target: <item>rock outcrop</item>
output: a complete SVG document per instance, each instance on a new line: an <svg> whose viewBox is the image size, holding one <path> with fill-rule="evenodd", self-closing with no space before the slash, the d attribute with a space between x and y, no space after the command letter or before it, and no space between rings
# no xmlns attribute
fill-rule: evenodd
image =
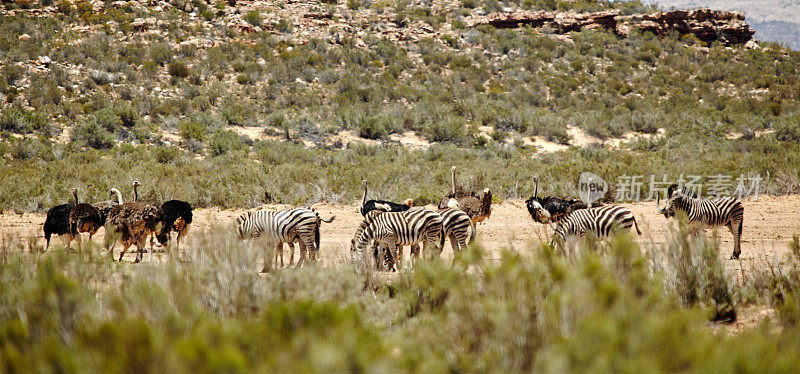
<svg viewBox="0 0 800 374"><path fill-rule="evenodd" d="M741 12L706 9L677 10L644 14L622 16L618 10L613 10L589 13L532 11L499 12L483 16L473 17L468 20L469 26L491 25L499 28L534 27L549 27L557 33L564 33L589 29L606 29L622 37L627 37L632 30L650 31L659 36L665 36L674 31L682 35L692 34L698 39L705 42L719 41L727 45L744 44L751 40L755 31L750 28Z"/></svg>

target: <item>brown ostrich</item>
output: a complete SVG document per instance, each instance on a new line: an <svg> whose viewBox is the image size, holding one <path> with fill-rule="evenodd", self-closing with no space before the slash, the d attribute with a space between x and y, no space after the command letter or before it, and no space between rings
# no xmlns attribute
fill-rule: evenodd
<svg viewBox="0 0 800 374"><path fill-rule="evenodd" d="M485 188L480 196L474 192L467 192L456 185L456 166L451 166L451 191L447 196L443 197L438 206L439 209L452 208L460 209L467 213L472 221L476 224L482 222L491 216L491 206L492 194L489 188Z"/></svg>
<svg viewBox="0 0 800 374"><path fill-rule="evenodd" d="M70 232L70 236L76 240L78 244L78 249L81 250L81 238L80 233L89 233L89 240L91 241L92 237L103 224L104 223L99 210L92 205L78 202L77 189L73 188L72 190L75 201L75 206L71 209L69 218Z"/></svg>
<svg viewBox="0 0 800 374"><path fill-rule="evenodd" d="M113 231L112 235L115 234L119 235L123 246L119 259L120 262L130 246L136 244L138 251L135 262L140 262L143 256L143 252L145 245L145 240L156 232L162 217L162 210L158 207L152 204L135 201L117 205L110 211L106 224L107 230ZM134 187L134 201L138 196L137 188L141 184L136 180L133 185ZM108 251L109 242L105 245Z"/></svg>

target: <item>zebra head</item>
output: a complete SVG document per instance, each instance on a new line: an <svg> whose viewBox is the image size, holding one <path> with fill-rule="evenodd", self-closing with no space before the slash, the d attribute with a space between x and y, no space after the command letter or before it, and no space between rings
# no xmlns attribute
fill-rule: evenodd
<svg viewBox="0 0 800 374"><path fill-rule="evenodd" d="M675 216L675 208L677 201L683 197L682 190L677 184L673 184L668 188L667 193L667 199L663 208L661 207L660 202L661 195L659 193L657 199L657 204L658 212L668 218Z"/></svg>
<svg viewBox="0 0 800 374"><path fill-rule="evenodd" d="M257 237L259 233L258 230L252 230L252 226L250 223L250 219L253 212L247 212L237 218L236 221L237 226L236 228L238 236L242 240L249 238Z"/></svg>

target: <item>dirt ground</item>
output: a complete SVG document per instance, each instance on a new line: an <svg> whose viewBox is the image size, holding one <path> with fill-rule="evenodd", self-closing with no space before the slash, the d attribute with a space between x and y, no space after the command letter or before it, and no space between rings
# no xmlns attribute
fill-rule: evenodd
<svg viewBox="0 0 800 374"><path fill-rule="evenodd" d="M795 208L800 205L800 195L785 196L760 196L758 201L744 201L745 217L741 261L728 261L733 245L732 235L723 227L717 234L720 244L719 256L732 268L738 270L743 266L747 269L756 265L765 258L781 257L788 252L788 243L794 234L800 233L800 215ZM533 222L530 218L522 200L510 200L494 205L491 217L477 227L478 234L477 241L485 247L488 259L498 259L504 248L524 252L529 250L528 243L548 239L552 232L550 228ZM349 242L361 218L356 205L334 205L325 203L313 205L325 217L336 215L334 222L329 224L323 223L321 230L321 262L323 266L339 266L349 263ZM6 212L0 215L0 238L4 241L12 240L19 243L26 243L33 237L39 244L44 245L42 226L45 218L44 214ZM657 213L655 202L623 204L632 209L637 218L642 234L635 239L641 243L662 243L672 222ZM213 209L196 209L187 244L192 245L192 235L205 230L220 229L232 229L232 221L244 211ZM443 254L446 258L452 257L452 251L448 241ZM95 243L102 243L103 229L94 238ZM271 205L261 207L267 209L280 209L288 206ZM63 246L64 239L54 239L52 245ZM129 253L124 259L131 262L135 257ZM84 242L89 238L84 233Z"/></svg>

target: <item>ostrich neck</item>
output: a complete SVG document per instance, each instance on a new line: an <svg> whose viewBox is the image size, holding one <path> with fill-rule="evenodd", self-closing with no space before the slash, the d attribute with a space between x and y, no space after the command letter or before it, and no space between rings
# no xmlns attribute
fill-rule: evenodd
<svg viewBox="0 0 800 374"><path fill-rule="evenodd" d="M118 204L123 204L123 199L120 191L115 189L114 192L116 195Z"/></svg>
<svg viewBox="0 0 800 374"><path fill-rule="evenodd" d="M75 200L75 205L78 205L78 196L77 191L74 190L73 192L74 202Z"/></svg>
<svg viewBox="0 0 800 374"><path fill-rule="evenodd" d="M367 185L365 182L363 185L363 192L361 205L364 206L366 202L367 194Z"/></svg>
<svg viewBox="0 0 800 374"><path fill-rule="evenodd" d="M453 169L451 175L451 180L452 194L454 198L456 194L455 175L455 169Z"/></svg>
<svg viewBox="0 0 800 374"><path fill-rule="evenodd" d="M138 202L138 186L136 185L134 185L134 202Z"/></svg>

